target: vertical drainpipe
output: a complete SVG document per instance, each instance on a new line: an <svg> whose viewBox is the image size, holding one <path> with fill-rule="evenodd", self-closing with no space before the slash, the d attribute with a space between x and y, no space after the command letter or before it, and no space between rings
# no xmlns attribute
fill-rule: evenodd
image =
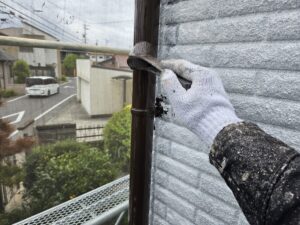
<svg viewBox="0 0 300 225"><path fill-rule="evenodd" d="M155 98L155 89L156 79L154 75L144 71L133 71L133 89L132 112L132 125L131 148L130 188L130 197L129 216L130 225L148 225L151 171L151 160L152 152L154 108ZM157 52L158 37L160 0L135 0L135 21L134 44L145 41L151 43Z"/></svg>

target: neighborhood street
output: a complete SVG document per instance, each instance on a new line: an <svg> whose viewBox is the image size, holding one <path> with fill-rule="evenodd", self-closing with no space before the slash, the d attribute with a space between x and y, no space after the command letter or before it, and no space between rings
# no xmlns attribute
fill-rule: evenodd
<svg viewBox="0 0 300 225"><path fill-rule="evenodd" d="M0 108L0 117L8 120L12 124L18 127L22 125L31 120L36 120L34 121L41 120L41 122L45 114L51 114L51 111L58 107L63 103L76 94L76 78L70 78L68 82L61 85L59 94L52 95L48 97L34 97L22 96L11 100L4 103Z"/></svg>

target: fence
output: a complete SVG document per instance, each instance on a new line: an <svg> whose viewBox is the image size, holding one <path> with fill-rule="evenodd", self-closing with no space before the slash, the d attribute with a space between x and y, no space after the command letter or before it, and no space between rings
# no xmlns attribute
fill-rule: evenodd
<svg viewBox="0 0 300 225"><path fill-rule="evenodd" d="M38 126L36 127L37 135L38 139L40 144L44 144L53 143L57 141L68 139L75 139L76 137L76 124L56 124L52 125L48 125Z"/></svg>
<svg viewBox="0 0 300 225"><path fill-rule="evenodd" d="M118 225L123 214L128 208L129 184L129 175L121 178L87 193L77 197L47 210L31 217L17 223L15 225L64 225L98 225L105 224L120 215L114 225Z"/></svg>
<svg viewBox="0 0 300 225"><path fill-rule="evenodd" d="M49 125L37 126L36 128L37 134L39 141L40 144L44 144L53 143L57 141L68 139L71 139L76 140L79 142L93 142L102 141L103 139L103 130L104 126L100 125L93 125L76 127L76 124L72 124L66 123L68 124L61 124Z"/></svg>
<svg viewBox="0 0 300 225"><path fill-rule="evenodd" d="M96 125L94 126L87 126L77 127L76 130L76 140L80 142L90 142L99 141L103 140L103 130L104 126Z"/></svg>

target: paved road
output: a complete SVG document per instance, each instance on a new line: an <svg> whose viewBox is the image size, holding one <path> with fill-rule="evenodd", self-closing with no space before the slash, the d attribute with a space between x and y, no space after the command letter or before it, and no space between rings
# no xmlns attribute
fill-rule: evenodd
<svg viewBox="0 0 300 225"><path fill-rule="evenodd" d="M76 79L70 78L68 83L63 84L60 88L60 93L47 97L34 97L30 98L27 96L20 97L9 101L4 104L4 105L0 107L0 118L4 117L11 122L17 127L21 125L30 120L43 120L43 116L48 113L51 113L52 108L59 107L58 104L69 98L75 94L76 94Z"/></svg>

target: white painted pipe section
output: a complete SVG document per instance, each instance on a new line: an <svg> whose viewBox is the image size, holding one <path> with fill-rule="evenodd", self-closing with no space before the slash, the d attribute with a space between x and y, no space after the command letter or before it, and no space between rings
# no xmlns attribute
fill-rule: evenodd
<svg viewBox="0 0 300 225"><path fill-rule="evenodd" d="M90 221L86 223L83 224L85 225L100 225L104 224L104 223L109 221L124 211L128 209L129 203L129 201L127 200L118 206L113 208L110 210L104 213Z"/></svg>
<svg viewBox="0 0 300 225"><path fill-rule="evenodd" d="M42 48L55 49L64 50L83 51L90 52L94 52L106 54L110 54L127 55L129 54L129 50L113 48L82 44L66 42L62 42L43 40L25 38L13 37L0 36L0 45L11 46L29 47Z"/></svg>

